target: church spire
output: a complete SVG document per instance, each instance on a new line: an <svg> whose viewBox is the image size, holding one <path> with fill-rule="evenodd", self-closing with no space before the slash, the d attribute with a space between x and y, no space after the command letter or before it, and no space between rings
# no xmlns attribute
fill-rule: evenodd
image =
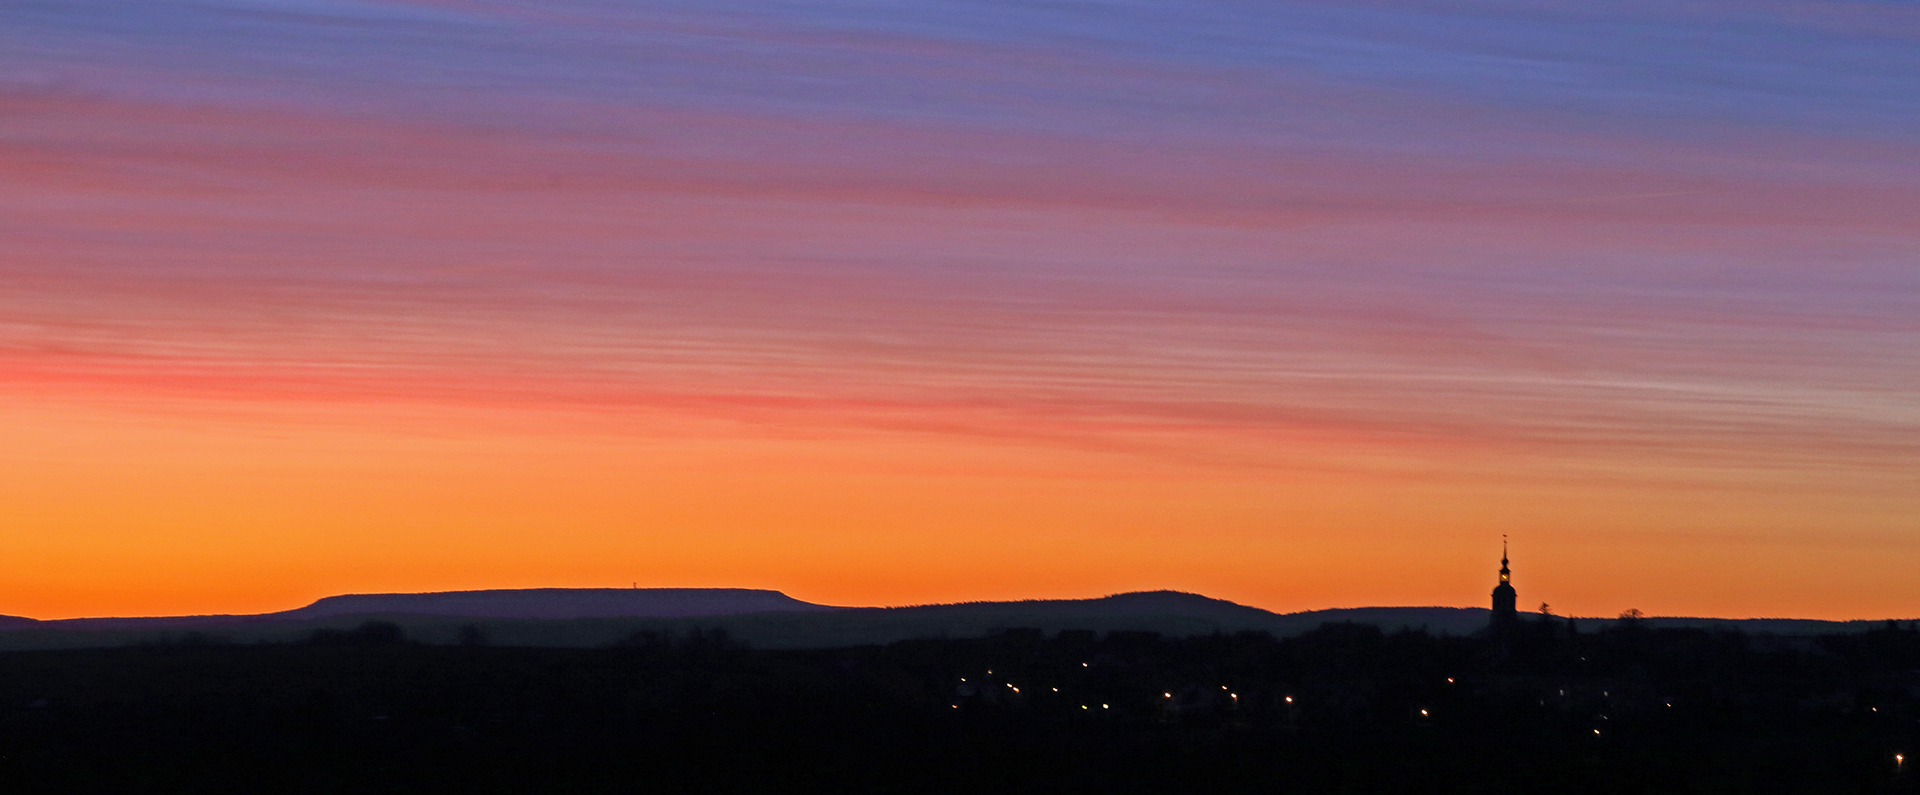
<svg viewBox="0 0 1920 795"><path fill-rule="evenodd" d="M1517 621L1517 594L1510 581L1511 574L1509 565L1507 540L1503 534L1503 548L1498 584L1492 593L1492 623L1497 632Z"/></svg>

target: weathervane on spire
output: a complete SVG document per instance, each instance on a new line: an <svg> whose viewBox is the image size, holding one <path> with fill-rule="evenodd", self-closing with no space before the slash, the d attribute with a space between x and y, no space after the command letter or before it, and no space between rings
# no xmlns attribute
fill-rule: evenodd
<svg viewBox="0 0 1920 795"><path fill-rule="evenodd" d="M1508 583L1510 579L1510 575L1508 555L1508 535L1503 533L1503 544L1502 565L1500 571L1500 582L1504 584Z"/></svg>

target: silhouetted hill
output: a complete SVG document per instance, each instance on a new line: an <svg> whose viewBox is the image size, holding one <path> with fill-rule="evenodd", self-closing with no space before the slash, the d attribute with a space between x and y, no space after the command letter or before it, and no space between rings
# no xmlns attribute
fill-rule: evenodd
<svg viewBox="0 0 1920 795"><path fill-rule="evenodd" d="M963 603L890 608L849 609L870 628L884 628L903 637L976 636L1005 628L1022 627L1054 632L1062 630L1129 631L1157 632L1171 637L1252 631L1288 636L1305 632L1328 622L1353 621L1378 625L1388 631L1425 628L1437 634L1468 634L1485 626L1489 618L1485 609L1429 607L1336 609L1282 614L1197 594L1173 591L1152 591L1117 594L1093 599Z"/></svg>
<svg viewBox="0 0 1920 795"><path fill-rule="evenodd" d="M511 619L563 619L617 617L673 618L735 615L768 612L821 612L836 608L797 600L774 590L705 588L593 589L547 589L494 590L401 594L346 595L323 598L306 607L271 615L276 618L309 619L348 615L380 614Z"/></svg>
<svg viewBox="0 0 1920 795"><path fill-rule="evenodd" d="M584 589L545 588L390 594L361 594L326 597L302 608L266 614L82 618L45 621L17 619L22 627L75 630L192 629L275 622L309 621L334 617L378 615L453 618L546 619L609 618L672 618L733 615L762 612L800 612L833 610L837 608L800 601L774 590L714 588ZM0 630L10 627L0 617Z"/></svg>
<svg viewBox="0 0 1920 795"><path fill-rule="evenodd" d="M1124 593L1089 599L1023 600L1007 602L970 602L883 608L854 608L904 613L966 615L987 614L996 615L1029 614L1037 616L1061 616L1109 617L1148 615L1171 615L1204 616L1224 620L1260 621L1277 615L1269 611L1188 592L1161 590Z"/></svg>

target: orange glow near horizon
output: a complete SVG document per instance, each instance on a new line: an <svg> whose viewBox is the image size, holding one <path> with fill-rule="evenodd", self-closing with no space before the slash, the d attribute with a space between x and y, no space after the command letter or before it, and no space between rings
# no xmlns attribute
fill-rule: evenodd
<svg viewBox="0 0 1920 795"><path fill-rule="evenodd" d="M1817 495L1763 494L1716 488L1669 491L1586 481L1574 473L1493 487L1469 478L1387 471L1334 473L1169 464L1140 455L861 431L805 440L695 433L680 438L607 436L590 428L514 427L514 416L436 417L409 428L373 427L322 406L300 423L167 418L116 410L11 412L0 421L16 452L2 472L13 521L43 530L17 536L11 611L39 618L263 612L288 609L334 593L529 587L766 587L826 605L895 605L989 599L1080 598L1130 590L1183 589L1279 611L1380 604L1477 605L1493 583L1498 532L1516 535L1516 575L1523 597L1552 602L1561 614L1608 615L1631 606L1657 614L1842 618L1897 613L1903 603L1899 495L1887 495L1882 534L1801 535L1802 524L1838 508L1859 517L1867 506L1823 504ZM1779 578L1779 555L1791 555L1815 569L1851 567L1851 581ZM1674 515L1715 516L1715 521L1674 530ZM1738 536L1745 550L1730 554L1726 539ZM1876 594L1861 583L1894 586Z"/></svg>

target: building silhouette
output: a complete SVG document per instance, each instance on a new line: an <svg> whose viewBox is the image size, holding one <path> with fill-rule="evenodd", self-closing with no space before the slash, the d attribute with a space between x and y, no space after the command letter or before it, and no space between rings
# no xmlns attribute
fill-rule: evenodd
<svg viewBox="0 0 1920 795"><path fill-rule="evenodd" d="M1498 585L1492 591L1491 629L1497 633L1511 628L1517 620L1517 593L1510 581L1510 570L1506 544L1503 539L1503 551Z"/></svg>

